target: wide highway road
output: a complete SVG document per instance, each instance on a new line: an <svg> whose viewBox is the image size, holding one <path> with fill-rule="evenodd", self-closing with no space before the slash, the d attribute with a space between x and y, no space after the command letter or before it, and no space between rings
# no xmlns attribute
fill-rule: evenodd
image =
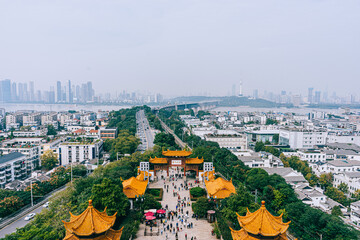
<svg viewBox="0 0 360 240"><path fill-rule="evenodd" d="M53 193L45 199L41 201L41 202L40 206L39 206L33 210L27 213L28 210L25 210L14 217L15 221L7 225L0 230L0 239L4 238L7 234L10 234L16 231L17 228L21 228L23 227L31 221L27 221L23 219L30 213L34 213L38 214L46 207L42 206L55 194L66 189L66 187L62 188L60 188L60 189Z"/></svg>
<svg viewBox="0 0 360 240"><path fill-rule="evenodd" d="M136 116L137 122L137 135L140 139L141 140L141 144L138 149L143 152L144 151L153 148L154 144L154 132L150 127L149 123L145 115L145 114L144 110L139 110L141 111L138 111Z"/></svg>

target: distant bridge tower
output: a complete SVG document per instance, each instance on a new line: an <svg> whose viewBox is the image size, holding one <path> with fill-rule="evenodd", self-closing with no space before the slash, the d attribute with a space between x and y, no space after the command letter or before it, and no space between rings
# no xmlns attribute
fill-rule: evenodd
<svg viewBox="0 0 360 240"><path fill-rule="evenodd" d="M240 81L240 87L239 92L239 96L243 96L243 87L242 89L243 85L242 87L242 81Z"/></svg>

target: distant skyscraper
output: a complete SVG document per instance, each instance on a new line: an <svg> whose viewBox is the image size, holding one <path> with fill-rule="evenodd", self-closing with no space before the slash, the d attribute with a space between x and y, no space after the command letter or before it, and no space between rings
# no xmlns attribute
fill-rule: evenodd
<svg viewBox="0 0 360 240"><path fill-rule="evenodd" d="M308 101L310 104L313 103L313 88L308 88Z"/></svg>
<svg viewBox="0 0 360 240"><path fill-rule="evenodd" d="M234 83L232 86L232 96L236 96L236 86Z"/></svg>
<svg viewBox="0 0 360 240"><path fill-rule="evenodd" d="M88 81L90 82L87 82L87 94L88 98L87 101L93 101L93 96L94 98L93 93L92 82Z"/></svg>
<svg viewBox="0 0 360 240"><path fill-rule="evenodd" d="M61 102L63 100L62 97L62 89L61 82L59 81L57 81L56 92L56 98L57 102Z"/></svg>
<svg viewBox="0 0 360 240"><path fill-rule="evenodd" d="M254 89L253 92L253 97L254 99L258 99L258 89Z"/></svg>
<svg viewBox="0 0 360 240"><path fill-rule="evenodd" d="M14 82L13 81L11 88L11 93L12 101L17 101L17 84Z"/></svg>
<svg viewBox="0 0 360 240"><path fill-rule="evenodd" d="M0 82L0 101L3 102L10 102L12 100L11 93L11 81L9 79L5 79Z"/></svg>
<svg viewBox="0 0 360 240"><path fill-rule="evenodd" d="M55 94L54 87L50 87L49 96L49 103L55 103Z"/></svg>
<svg viewBox="0 0 360 240"><path fill-rule="evenodd" d="M34 87L34 83L32 80L29 84L29 99L30 101L34 101L35 99Z"/></svg>
<svg viewBox="0 0 360 240"><path fill-rule="evenodd" d="M66 87L66 102L69 103L73 103L72 88L71 82L69 79Z"/></svg>
<svg viewBox="0 0 360 240"><path fill-rule="evenodd" d="M315 91L314 103L319 104L320 103L321 93L320 91Z"/></svg>
<svg viewBox="0 0 360 240"><path fill-rule="evenodd" d="M24 101L24 94L25 96L24 89L24 84L22 83L18 83L18 100L20 101Z"/></svg>
<svg viewBox="0 0 360 240"><path fill-rule="evenodd" d="M239 96L243 96L243 88L242 81L240 81L239 94Z"/></svg>

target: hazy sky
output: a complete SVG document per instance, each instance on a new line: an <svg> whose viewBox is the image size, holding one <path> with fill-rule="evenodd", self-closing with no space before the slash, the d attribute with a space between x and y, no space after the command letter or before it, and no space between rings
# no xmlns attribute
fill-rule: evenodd
<svg viewBox="0 0 360 240"><path fill-rule="evenodd" d="M244 91L250 94L255 87L261 90L278 91L283 89L297 93L306 93L308 86L331 92L335 90L342 94L357 93L360 88L360 0L354 0L195 0L190 1L178 0L130 0L126 1L116 0L37 0L0 0L0 79L6 78L19 82L35 81L35 87L47 89L58 80L64 81L69 79L76 83L92 80L96 92L110 92L126 90L131 91L136 89L175 95L196 94L200 93L225 94L231 92L232 84L238 84L242 79Z"/></svg>

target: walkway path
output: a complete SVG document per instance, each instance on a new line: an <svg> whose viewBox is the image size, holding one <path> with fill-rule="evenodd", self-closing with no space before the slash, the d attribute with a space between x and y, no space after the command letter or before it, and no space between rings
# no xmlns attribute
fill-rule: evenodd
<svg viewBox="0 0 360 240"><path fill-rule="evenodd" d="M159 236L144 236L145 224L141 224L137 237L140 239L153 240L163 240L168 239L175 240L176 236L174 231L170 232L166 226L172 224L173 228L176 229L176 222L179 226L178 239L181 240L185 240L185 234L187 234L187 240L191 240L191 237L196 237L197 240L216 240L215 236L211 236L212 227L206 220L202 219L196 220L196 218L192 218L193 212L191 206L187 206L183 208L183 215L186 215L187 210L189 213L189 217L184 216L183 219L186 219L186 224L181 224L181 221L180 221L174 217L174 220L168 220L165 224L161 223L159 229L160 233ZM165 180L165 184L163 179L150 184L149 188L164 188L163 200L161 203L164 209L167 204L169 211L176 211L176 207L178 203L178 197L173 195L173 191L179 193L181 199L185 198L187 204L190 197L189 190L181 189L179 190L180 185L184 183L185 178L180 178L174 181ZM160 180L161 176L166 176L166 171L163 171L160 175L160 170L157 174ZM193 223L193 228L187 228L186 225L190 223ZM168 192L167 192L163 185L170 185ZM195 184L195 179L187 182L190 183L194 186ZM151 232L149 226L146 226L147 232ZM157 228L153 228L153 232L157 232L159 230ZM174 170L170 170L170 175L175 173ZM177 188L175 191L174 189L173 183Z"/></svg>

